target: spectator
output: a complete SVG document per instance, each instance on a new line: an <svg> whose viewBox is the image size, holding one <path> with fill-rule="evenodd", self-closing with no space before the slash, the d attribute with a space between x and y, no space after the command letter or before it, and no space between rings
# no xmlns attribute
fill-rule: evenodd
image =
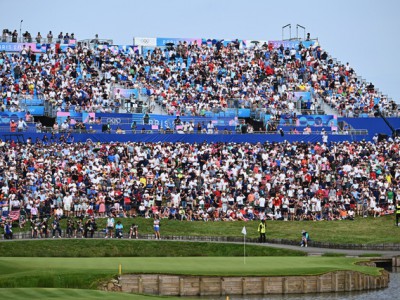
<svg viewBox="0 0 400 300"><path fill-rule="evenodd" d="M107 223L106 234L105 238L113 238L113 234L115 223L115 221L111 214L110 213L107 219Z"/></svg>
<svg viewBox="0 0 400 300"><path fill-rule="evenodd" d="M51 44L53 41L53 36L52 31L48 31L50 32L47 34L47 43Z"/></svg>
<svg viewBox="0 0 400 300"><path fill-rule="evenodd" d="M149 124L149 120L150 118L148 114L149 113L145 113L144 118L143 116L143 120L144 124Z"/></svg>
<svg viewBox="0 0 400 300"><path fill-rule="evenodd" d="M11 220L6 220L5 224L4 225L4 239L13 239L12 222Z"/></svg>
<svg viewBox="0 0 400 300"><path fill-rule="evenodd" d="M14 30L12 34L12 42L15 43L16 43L18 39L18 35L17 30Z"/></svg>
<svg viewBox="0 0 400 300"><path fill-rule="evenodd" d="M153 226L155 238L156 239L160 240L161 239L160 234L160 223L159 216L157 215L154 216Z"/></svg>
<svg viewBox="0 0 400 300"><path fill-rule="evenodd" d="M302 234L301 247L308 247L308 243L310 239L309 240L309 236L308 232L307 232L304 230L302 230Z"/></svg>
<svg viewBox="0 0 400 300"><path fill-rule="evenodd" d="M97 226L94 218L92 217L86 221L84 228L84 238L88 238L88 233L90 233L90 238L93 238L94 234L94 233L97 229Z"/></svg>
<svg viewBox="0 0 400 300"><path fill-rule="evenodd" d="M23 119L24 118L20 118L18 122L17 128L19 132L22 132L23 131L28 127L26 123Z"/></svg>
<svg viewBox="0 0 400 300"><path fill-rule="evenodd" d="M58 238L61 238L61 234L62 234L61 230L61 226L58 218L57 217L53 220L52 229L52 235L54 239L57 235Z"/></svg>
<svg viewBox="0 0 400 300"><path fill-rule="evenodd" d="M62 42L63 37L63 33L61 32L60 32L57 39L56 43L60 43L59 44Z"/></svg>
<svg viewBox="0 0 400 300"><path fill-rule="evenodd" d="M17 125L15 121L13 120L11 120L10 125L10 132L12 132L12 133L17 131Z"/></svg>
<svg viewBox="0 0 400 300"><path fill-rule="evenodd" d="M137 225L133 223L130 228L129 239L133 238L134 236L136 240L137 238L138 240L138 225Z"/></svg>
<svg viewBox="0 0 400 300"><path fill-rule="evenodd" d="M120 238L119 239L123 238L123 224L118 220L116 225L115 226L115 230L116 230L115 234L116 238Z"/></svg>
<svg viewBox="0 0 400 300"><path fill-rule="evenodd" d="M42 37L40 33L39 31L35 39L36 41L36 43L41 43Z"/></svg>
<svg viewBox="0 0 400 300"><path fill-rule="evenodd" d="M265 243L266 241L266 228L265 219L262 219L258 227L258 231L260 235L259 240L260 243Z"/></svg>

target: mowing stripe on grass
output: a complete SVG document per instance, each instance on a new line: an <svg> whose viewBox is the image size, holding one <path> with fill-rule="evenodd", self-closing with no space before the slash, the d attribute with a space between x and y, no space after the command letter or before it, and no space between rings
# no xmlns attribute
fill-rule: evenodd
<svg viewBox="0 0 400 300"><path fill-rule="evenodd" d="M219 276L257 276L270 275L274 276L287 275L314 275L337 270L352 270L374 275L379 274L378 269L353 264L361 259L338 257L247 257L244 265L243 258L235 257L185 257L175 258L171 257L153 258L130 258L119 258L0 258L0 267L3 271L0 277L4 279L11 277L26 277L27 271L31 276L33 271L44 277L47 271L51 274L59 274L66 277L71 276L91 276L113 274L117 274L119 265L121 262L123 273L154 273ZM16 266L11 269L9 267L14 261ZM15 267L20 270L21 274L15 272Z"/></svg>
<svg viewBox="0 0 400 300"><path fill-rule="evenodd" d="M171 257L194 256L243 256L243 245L239 244L219 243L191 242L151 241L122 240L84 239L63 240L41 240L13 241L0 243L0 256L29 257L133 257L154 257L158 256ZM305 256L306 252L268 247L263 247L259 245L246 245L246 252L247 256Z"/></svg>
<svg viewBox="0 0 400 300"><path fill-rule="evenodd" d="M69 289L58 289L36 288L2 288L0 291L1 297L2 299L25 300L52 300L56 299L71 300L81 300L92 299L113 300L128 299L137 300L146 300L161 299L166 297L159 297L151 296L115 293L111 292L106 292L93 290L75 289L76 290ZM178 298L174 297L168 297L167 300L181 300L186 299L181 297Z"/></svg>

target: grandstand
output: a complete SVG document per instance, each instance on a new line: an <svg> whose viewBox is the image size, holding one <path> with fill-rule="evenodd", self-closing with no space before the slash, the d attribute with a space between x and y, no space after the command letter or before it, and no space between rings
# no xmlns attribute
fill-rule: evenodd
<svg viewBox="0 0 400 300"><path fill-rule="evenodd" d="M134 38L136 45L110 45L112 39L100 43L89 39L78 42L69 36L55 39L40 39L41 43L33 44L28 41L12 42L11 35L4 34L0 49L4 50L0 55L0 73L3 102L2 106L1 129L5 134L9 131L9 122L26 116L27 111L37 121L41 120L46 126L37 126L30 122L21 134L35 139L54 131L55 135L61 132L80 133L85 136L74 136L74 141L87 139L106 141L107 137L97 137L103 133L112 134L112 140L129 141L132 133L150 134L179 133L179 141L189 133L206 133L220 136L221 141L225 139L244 141L243 133L260 133L269 135L256 135L261 140L319 140L322 134L327 134L330 141L372 139L376 133L392 134L384 121L375 117L377 110L397 127L398 108L396 103L358 75L348 62L344 64L334 58L315 40L256 41L236 40L153 38ZM68 128L58 129L68 116ZM177 116L181 117L182 123L173 123ZM213 130L206 130L211 120ZM97 124L88 124L91 117Z"/></svg>

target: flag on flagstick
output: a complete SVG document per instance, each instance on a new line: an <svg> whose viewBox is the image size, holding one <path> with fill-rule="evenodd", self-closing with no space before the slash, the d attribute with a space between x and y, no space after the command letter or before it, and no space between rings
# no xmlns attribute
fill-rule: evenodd
<svg viewBox="0 0 400 300"><path fill-rule="evenodd" d="M244 245L243 243L244 249L244 257L243 255L244 260L244 264L246 263L245 258L246 254L245 247L245 241L247 233L246 228L245 226L244 226L241 232L244 236Z"/></svg>
<svg viewBox="0 0 400 300"><path fill-rule="evenodd" d="M246 227L244 226L241 232L243 235L247 235Z"/></svg>

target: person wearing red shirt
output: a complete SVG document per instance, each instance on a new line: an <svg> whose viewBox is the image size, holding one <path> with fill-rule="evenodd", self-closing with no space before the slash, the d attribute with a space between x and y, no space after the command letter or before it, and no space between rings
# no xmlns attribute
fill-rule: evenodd
<svg viewBox="0 0 400 300"><path fill-rule="evenodd" d="M16 132L17 128L17 123L13 120L11 120L10 125L10 132Z"/></svg>

